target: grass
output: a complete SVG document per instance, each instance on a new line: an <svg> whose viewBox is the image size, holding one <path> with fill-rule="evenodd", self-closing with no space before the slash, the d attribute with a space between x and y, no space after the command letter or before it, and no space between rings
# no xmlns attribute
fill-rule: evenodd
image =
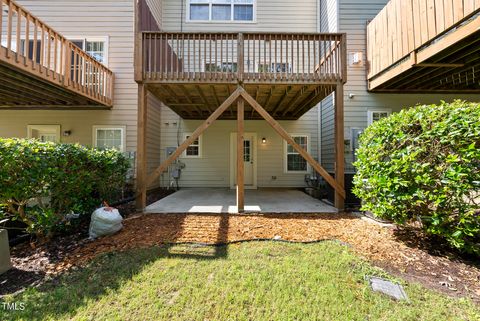
<svg viewBox="0 0 480 321"><path fill-rule="evenodd" d="M273 242L252 242L221 247L196 247L189 245L166 246L105 255L94 260L88 267L77 270L39 289L32 288L21 294L7 297L6 302L24 303L24 311L4 311L0 303L0 320L68 320L314 320L480 320L480 308L468 300L449 298L414 284L403 284L411 302L397 302L384 295L372 292L365 280L365 275L375 275L391 278L382 271L373 267L353 254L348 248L335 242L325 242L305 245Z"/></svg>

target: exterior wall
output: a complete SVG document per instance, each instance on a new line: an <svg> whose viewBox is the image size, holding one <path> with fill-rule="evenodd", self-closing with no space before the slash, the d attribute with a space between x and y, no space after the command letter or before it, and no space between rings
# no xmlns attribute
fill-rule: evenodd
<svg viewBox="0 0 480 321"><path fill-rule="evenodd" d="M126 151L132 151L136 149L137 92L137 86L133 79L133 0L119 0L113 1L103 0L89 1L88 5L77 0L19 0L18 2L43 21L69 39L96 37L108 38L108 67L115 73L114 103L113 108L109 111L104 110L100 111L88 110L82 111L24 110L0 111L0 136L6 136L27 137L27 124L61 124L61 130L71 130L72 134L68 137L60 137L63 142L71 143L76 142L86 145L93 145L92 125L126 126Z"/></svg>
<svg viewBox="0 0 480 321"><path fill-rule="evenodd" d="M230 134L236 131L236 121L218 120L208 128L202 137L202 157L198 159L192 158L179 158L185 164L179 183L180 187L230 187ZM264 121L247 121L245 123L245 131L257 133L257 180L258 187L300 187L305 186L304 179L305 174L285 173L284 168L284 143L280 136ZM184 140L184 134L193 132L203 121L183 120L176 114L168 108L162 108L161 149L162 161L166 158L165 147L175 147ZM318 154L318 108L314 108L296 121L279 121L290 134L309 134L310 141L309 145L310 151L315 158ZM164 173L161 179L163 187L168 185L168 174ZM267 141L265 145L260 142L263 136Z"/></svg>
<svg viewBox="0 0 480 321"><path fill-rule="evenodd" d="M187 22L187 4L188 0L163 0L162 15L162 30L172 32L176 31L193 32L211 31L212 32L245 32L249 31L254 32L317 32L317 0L302 0L301 3L289 0L256 0L256 22L239 23Z"/></svg>
<svg viewBox="0 0 480 321"><path fill-rule="evenodd" d="M67 137L61 136L61 141L67 143L78 143L89 146L93 145L93 125L120 126L126 126L126 151L135 151L137 143L137 86L133 77L134 32L133 28L134 14L134 0L101 0L91 1L65 0L18 0L19 4L23 6L43 21L69 39L90 38L98 38L107 39L108 49L108 66L115 74L114 102L112 110L66 110L62 111L46 110L0 110L0 137L27 137L27 125L36 124L55 124L61 126L61 131L67 130L71 131L71 135ZM148 169L151 170L159 165L160 113L160 104L156 98L150 96L148 100L149 104L148 112L149 122L147 128L147 141ZM158 1L148 0L157 4L157 8L161 7Z"/></svg>
<svg viewBox="0 0 480 321"><path fill-rule="evenodd" d="M480 101L480 95L440 94L380 94L367 92L366 71L366 27L367 21L372 20L385 5L388 0L363 0L359 2L351 0L339 0L338 21L338 32L347 33L347 52L350 60L353 52L361 52L363 56L362 63L358 66L348 65L348 81L345 86L345 140L351 140L351 128L367 128L367 110L389 109L393 112L399 111L404 108L420 104L437 103L441 100L450 101L458 98L467 100ZM333 171L333 144L329 145L331 128L333 128L333 113L330 109L332 104L327 100L323 102L328 108L322 110L322 163L329 171ZM350 150L345 153L346 165L346 173L355 172L351 164L354 153ZM355 96L349 99L350 94Z"/></svg>

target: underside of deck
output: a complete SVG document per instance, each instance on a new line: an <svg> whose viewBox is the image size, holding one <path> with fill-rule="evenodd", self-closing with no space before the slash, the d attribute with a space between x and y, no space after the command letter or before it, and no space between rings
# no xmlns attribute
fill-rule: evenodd
<svg viewBox="0 0 480 321"><path fill-rule="evenodd" d="M405 93L414 92L422 93L433 92L440 92L447 93L452 92L475 93L480 93L480 29L476 29L476 31L469 36L449 46L442 46L442 39L434 45L443 49L431 57L420 62L416 61L417 57L422 55L422 51L413 54L384 74L370 81L370 90L374 92L401 92ZM432 50L425 47L424 51ZM480 23L480 17L478 19Z"/></svg>
<svg viewBox="0 0 480 321"><path fill-rule="evenodd" d="M332 85L265 84L258 85L252 84L244 84L244 89L272 115L279 120L296 120L327 96L334 92L336 86ZM153 93L163 102L184 119L207 119L215 109L228 97L234 92L237 86L233 84L217 84L178 84L148 85L149 90ZM245 111L245 119L250 120L264 119L250 106L246 106ZM219 119L236 119L236 106L234 103L228 112L221 115Z"/></svg>
<svg viewBox="0 0 480 321"><path fill-rule="evenodd" d="M26 71L17 69L6 63L0 59L0 109L93 109L108 109L108 106L65 87L61 82L62 76L57 74L55 77L51 71L48 77L47 72L42 66L43 72L36 70Z"/></svg>
<svg viewBox="0 0 480 321"><path fill-rule="evenodd" d="M112 107L113 101L114 77L113 72L83 50L70 41L13 0L0 0L0 109L107 109Z"/></svg>
<svg viewBox="0 0 480 321"><path fill-rule="evenodd" d="M368 87L371 92L426 93L480 93L480 1L475 0L447 1L432 1L427 4L420 0L405 1L401 0L391 0L367 27L368 57L369 66L368 81Z"/></svg>

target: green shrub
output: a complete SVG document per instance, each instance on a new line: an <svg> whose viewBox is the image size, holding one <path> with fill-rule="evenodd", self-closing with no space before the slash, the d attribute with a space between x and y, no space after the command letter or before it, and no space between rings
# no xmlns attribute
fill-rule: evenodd
<svg viewBox="0 0 480 321"><path fill-rule="evenodd" d="M36 140L14 139L0 139L0 204L4 204L4 209L0 216L18 219L27 224L29 232L35 233L40 239L48 239L57 228L67 221L65 216L72 212L80 214L88 214L104 200L110 201L118 196L118 191L125 185L128 162L122 154L113 150L100 151L77 145L68 144L44 143Z"/></svg>
<svg viewBox="0 0 480 321"><path fill-rule="evenodd" d="M439 105L419 106L407 109L374 123L365 130L360 139L360 146L357 152L358 158L355 164L357 171L354 180L354 193L363 201L362 209L370 211L380 218L389 219L401 224L414 221L420 222L426 233L444 238L454 247L466 252L480 254L480 104L455 101L451 104L443 102Z"/></svg>

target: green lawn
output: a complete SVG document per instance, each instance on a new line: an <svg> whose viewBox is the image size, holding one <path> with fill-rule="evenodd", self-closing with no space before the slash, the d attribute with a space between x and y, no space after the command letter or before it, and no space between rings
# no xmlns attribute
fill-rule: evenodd
<svg viewBox="0 0 480 321"><path fill-rule="evenodd" d="M355 256L348 248L335 242L325 242L305 245L273 242L252 242L216 248L181 245L170 247L158 247L101 256L86 268L75 271L61 279L58 284L50 284L40 289L30 289L21 295L6 298L8 302L23 302L26 310L7 313L0 308L0 320L22 319L27 320L37 319L120 320L455 320L480 320L480 308L467 300L451 299L416 285L404 284L411 303L396 302L385 296L371 291L364 277L370 275L389 276Z"/></svg>

